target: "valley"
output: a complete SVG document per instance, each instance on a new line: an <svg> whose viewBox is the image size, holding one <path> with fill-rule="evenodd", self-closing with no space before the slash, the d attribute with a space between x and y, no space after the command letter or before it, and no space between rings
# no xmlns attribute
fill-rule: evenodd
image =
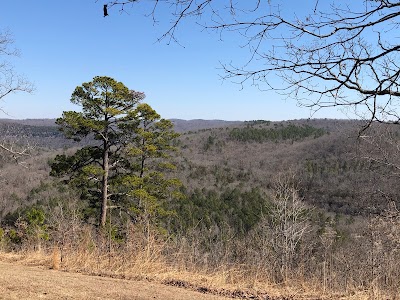
<svg viewBox="0 0 400 300"><path fill-rule="evenodd" d="M284 282L289 285L300 278L306 282L319 281L322 295L345 290L354 291L370 280L386 279L379 283L383 290L390 291L395 284L397 263L393 264L398 248L395 241L400 223L397 209L399 198L396 169L399 162L395 153L390 156L390 166L382 161L382 153L388 154L394 151L389 144L376 147L373 139L389 132L396 143L398 129L375 125L362 135L371 137L368 141L360 136L361 121L346 120L298 120L281 122L259 121L240 122L172 120L180 130L180 137L173 142L178 151L171 157L176 168L167 174L168 178L178 178L182 183L180 190L184 197L161 202L163 211L154 220L154 231L147 232L139 219L128 217L131 213L116 209L110 215L113 224L103 237L91 234L95 207L83 198L76 189L49 175L55 154L71 153L82 146L93 143L89 138L76 143L66 139L60 134L52 121L31 120L22 122L0 122L4 139L33 146L29 156L21 158L23 163L13 161L4 156L2 160L0 206L1 250L33 251L40 242L42 249L51 249L51 244L58 243L63 254L63 268L88 272L98 263L98 273L116 268L127 274L137 274L132 269L146 261L151 265L161 263L169 267L207 274L212 274L223 267L228 273L242 265L237 278L223 279L230 283L251 281L253 277L246 274L257 272L260 279L273 283ZM82 268L81 258L74 258L76 251L90 261L96 256L113 263L111 269L99 262ZM43 223L32 223L26 217L34 209L44 213ZM279 237L287 235L286 230L296 230L290 235L292 247ZM133 261L124 255L128 248L136 255ZM86 239L94 239L95 248L85 248L82 243L93 243ZM152 235L143 239L141 232ZM375 255L371 265L371 250ZM72 216L79 213L81 219ZM282 214L289 214L285 220ZM211 286L218 285L211 280Z"/></svg>

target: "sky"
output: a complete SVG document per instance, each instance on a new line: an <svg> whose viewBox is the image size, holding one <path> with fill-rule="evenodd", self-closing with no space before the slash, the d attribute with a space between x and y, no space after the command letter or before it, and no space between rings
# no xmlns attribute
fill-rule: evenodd
<svg viewBox="0 0 400 300"><path fill-rule="evenodd" d="M92 80L93 76L108 76L122 82L131 89L144 92L147 96L144 102L149 103L163 118L198 119L248 120L283 120L308 118L312 115L308 108L300 107L295 100L288 100L273 91L262 91L251 85L241 86L229 80L222 80L221 62L239 61L247 54L234 37L228 36L221 41L218 35L204 31L193 22L183 23L178 32L179 43L156 40L164 33L171 16L167 13L158 12L159 24L154 24L151 18L144 16L148 11L139 5L129 8L129 13L120 13L116 10L109 11L109 17L103 17L102 0L43 0L39 1L23 0L2 1L0 13L0 30L9 29L13 34L15 45L21 52L20 58L10 58L16 70L36 85L34 94L19 93L6 96L0 105L4 112L0 118L24 119L29 118L56 118L61 116L63 111L80 109L76 106L70 103L70 97L75 87ZM335 109L325 109L314 114L312 118L347 118L347 115ZM291 0L295 6L300 1Z"/></svg>

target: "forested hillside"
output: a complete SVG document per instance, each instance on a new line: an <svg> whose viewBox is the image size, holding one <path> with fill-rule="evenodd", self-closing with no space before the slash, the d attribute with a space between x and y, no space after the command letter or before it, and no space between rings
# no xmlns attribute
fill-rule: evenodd
<svg viewBox="0 0 400 300"><path fill-rule="evenodd" d="M392 267L387 274L385 267L391 263L397 249L391 236L377 234L397 229L396 208L400 205L396 169L398 159L391 148L399 136L397 128L374 126L360 134L361 122L346 120L301 120L278 122L257 120L248 122L218 123L218 128L203 128L216 122L183 122L190 131L183 132L173 143L177 150L171 159L177 167L166 174L167 178L177 178L183 183L179 191L184 197L175 198L172 194L163 201L144 226L138 210L125 211L117 207L110 213L110 235L117 250L130 240L128 228L132 222L147 232L142 246L150 242L148 226L152 225L158 234L172 242L163 251L171 260L174 256L187 267L204 267L208 270L238 264L249 267L275 265L264 272L271 281L282 282L293 276L303 276L316 279L325 278L326 288L340 290L350 285L359 286L372 279L370 270L393 280L397 274ZM57 235L52 237L51 232L62 225L55 217L78 210L82 224L94 224L98 207L88 200L78 185L72 186L67 181L48 176L56 154L70 154L84 145L94 143L90 138L76 143L63 137L56 127L35 123L28 124L0 123L4 141L16 136L15 142L35 145L30 156L23 158L23 163L7 160L2 160L0 207L0 227L3 231L2 246L16 249L21 247L58 239ZM371 266L369 258L370 249L376 246L377 238L386 255L381 250ZM298 233L290 235L291 246L280 238L287 235L288 228L297 228ZM378 137L385 134L391 137L392 144L379 143ZM63 215L63 223L79 221ZM396 285L386 281L380 284L392 287Z"/></svg>
<svg viewBox="0 0 400 300"><path fill-rule="evenodd" d="M181 209L200 216L191 220L198 221L204 215L212 219L212 215L220 214L216 219L234 220L246 228L251 228L258 220L262 199L267 198L274 181L279 174L293 174L300 194L306 203L327 212L345 216L352 216L378 214L385 210L390 200L398 204L400 198L396 186L397 178L389 168L384 168L374 160L362 158L368 146L358 136L361 122L341 120L302 120L283 122L258 121L240 122L204 121L188 121L174 120L178 126L192 129L182 133L175 143L179 150L175 160L178 167L175 175L182 181L188 199L178 205ZM32 155L24 160L28 165L24 167L9 161L3 161L3 184L9 188L2 189L2 217L27 203L33 204L31 194L45 183L53 181L49 176L49 163L56 153L61 153L72 147L78 147L91 141L87 139L79 143L64 138L54 123L48 120L30 120L28 121L0 121L0 128L3 138L17 137L20 143L27 142L36 147ZM227 214L226 205L231 206L232 211ZM242 213L247 222L237 217ZM217 125L219 128L203 128ZM22 187L20 181L25 182Z"/></svg>
<svg viewBox="0 0 400 300"><path fill-rule="evenodd" d="M218 191L239 188L247 191L256 188L267 191L278 173L294 173L302 196L307 203L331 212L352 216L378 212L387 207L389 194L391 201L398 201L395 187L396 179L390 171L382 168L371 160L362 158L367 146L358 136L361 122L326 120L275 122L249 122L240 127L232 127L204 130L193 133L184 133L179 141L183 160L180 173L188 189L204 188ZM378 187L381 194L377 194Z"/></svg>
<svg viewBox="0 0 400 300"><path fill-rule="evenodd" d="M372 179L381 192L391 196L390 200L397 201L396 192L392 187L395 183L393 176L376 176L377 167L370 161L363 159L360 155L363 146L357 138L361 123L356 121L322 120L303 120L287 122L254 121L244 122L232 122L196 120L191 121L173 120L181 128L190 128L175 142L180 151L176 158L179 165L177 175L184 183L185 189L190 192L201 189L223 193L225 189L249 191L256 189L267 192L277 174L288 172L295 173L302 195L306 202L331 212L352 215L366 214L386 208L387 201L376 195L370 183ZM34 156L26 160L31 166L24 172L36 174L37 170L49 170L46 160L39 158L51 159L53 151L59 151L91 142L88 140L78 143L64 138L53 121L47 120L0 121L0 128L3 138L17 137L20 143L28 142L36 147ZM7 172L8 181L12 181L13 169L17 174L19 166L11 163ZM219 128L208 128L217 125Z"/></svg>

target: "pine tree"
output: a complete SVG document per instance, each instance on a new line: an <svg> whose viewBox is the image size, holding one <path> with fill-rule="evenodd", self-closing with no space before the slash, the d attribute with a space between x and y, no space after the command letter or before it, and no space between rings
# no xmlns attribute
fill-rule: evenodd
<svg viewBox="0 0 400 300"><path fill-rule="evenodd" d="M85 137L95 140L71 156L63 155L58 155L52 165L52 175L57 176L69 175L73 183L78 187L83 195L95 201L101 198L100 207L99 223L102 227L106 224L107 208L111 200L126 205L120 200L145 192L153 197L155 201L163 195L158 187L151 187L150 182L163 182L166 191L173 181L165 179L161 169L174 167L162 161L168 157L167 151L174 149L169 145L177 135L173 131L171 122L163 119L148 105L139 103L146 96L142 93L130 90L120 82L108 77L95 77L92 82L84 83L75 89L71 98L71 102L82 107L82 112L69 111L63 113L62 117L56 120L66 137L79 141ZM150 166L147 162L158 159L158 163L153 165L154 170L150 172ZM143 184L132 184L136 180ZM97 202L93 205L99 206Z"/></svg>

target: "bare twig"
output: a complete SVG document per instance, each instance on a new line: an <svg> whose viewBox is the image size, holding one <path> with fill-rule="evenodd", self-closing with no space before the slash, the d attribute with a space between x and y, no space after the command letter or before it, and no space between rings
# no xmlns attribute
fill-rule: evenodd
<svg viewBox="0 0 400 300"><path fill-rule="evenodd" d="M316 0L309 7L309 12L295 12L293 8L277 1L261 0L238 1L194 0L155 0L150 2L154 7L151 14L154 20L156 12L171 13L171 23L160 39L177 41L176 30L185 19L193 18L206 29L235 34L239 37L243 47L249 50L247 60L243 63L223 64L224 78L238 80L241 84L248 82L262 89L273 89L286 96L296 99L301 104L315 111L327 107L353 107L357 115L364 117L371 122L367 122L364 130L370 126L372 121L395 123L400 123L400 114L398 110L400 91L400 73L398 64L400 49L396 33L400 23L400 1L375 0L353 1L331 1L329 6ZM124 1L106 1L110 7L118 7L123 11L127 4L147 3L143 0L128 0ZM276 80L277 75L282 81Z"/></svg>

